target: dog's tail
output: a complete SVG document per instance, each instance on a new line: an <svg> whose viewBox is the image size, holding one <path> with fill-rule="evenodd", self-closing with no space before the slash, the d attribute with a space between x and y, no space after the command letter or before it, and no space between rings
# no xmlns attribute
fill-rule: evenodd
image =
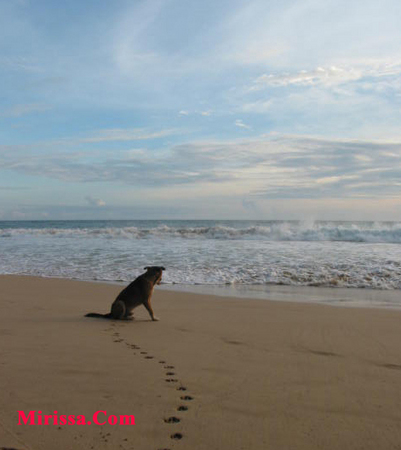
<svg viewBox="0 0 401 450"><path fill-rule="evenodd" d="M98 318L111 319L112 317L111 313L104 314L94 313L89 313L84 316L86 317L91 317Z"/></svg>

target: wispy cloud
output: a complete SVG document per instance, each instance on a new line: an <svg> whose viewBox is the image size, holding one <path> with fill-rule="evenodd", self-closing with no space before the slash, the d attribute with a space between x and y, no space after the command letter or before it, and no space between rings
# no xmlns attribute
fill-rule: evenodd
<svg viewBox="0 0 401 450"><path fill-rule="evenodd" d="M113 141L127 141L146 140L157 139L177 134L179 131L175 129L169 129L154 131L148 129L136 128L130 129L107 129L95 131L92 136L72 139L74 142L87 143L93 143Z"/></svg>
<svg viewBox="0 0 401 450"><path fill-rule="evenodd" d="M388 136L399 139L401 135L398 125L400 118L401 90L401 63L384 59L360 60L327 67L293 72L267 73L255 78L252 82L230 93L230 98L237 114L243 115L246 122L253 126L246 115L252 115L253 121L256 114L277 125L277 129L282 133L295 132L310 133L323 136L334 130L341 136L363 139L376 139Z"/></svg>
<svg viewBox="0 0 401 450"><path fill-rule="evenodd" d="M251 128L252 127L248 125L244 123L243 123L242 119L236 119L235 123L235 127L236 125L237 127L250 130Z"/></svg>
<svg viewBox="0 0 401 450"><path fill-rule="evenodd" d="M93 145L88 145L87 149L92 148L96 149L96 144L100 144L106 142L121 142L148 141L157 140L172 136L182 135L186 133L185 129L172 128L166 129L160 129L156 130L151 128L112 128L108 129L93 130L82 136L63 137L42 141L34 142L30 144L12 145L0 145L0 155L3 154L18 151L24 152L28 148L36 150L52 148L56 149L67 146L71 148L71 154L77 154L76 147L81 144L95 144ZM104 150L99 153L106 155L108 151ZM98 152L98 150L93 150L92 153ZM113 154L113 149L109 151Z"/></svg>
<svg viewBox="0 0 401 450"><path fill-rule="evenodd" d="M189 185L202 187L205 183L218 183L219 187L256 198L334 198L361 197L384 198L398 195L401 183L401 143L316 138L305 136L279 136L274 138L236 141L217 141L199 142L177 145L157 154L142 151L123 154L119 157L90 163L80 154L43 155L29 160L8 154L8 158L0 158L0 168L72 182L114 182L143 187L165 187ZM99 205L96 199L87 197L87 201Z"/></svg>
<svg viewBox="0 0 401 450"><path fill-rule="evenodd" d="M20 117L28 114L37 113L41 113L46 112L52 109L52 106L48 105L40 104L22 104L18 105L15 105L4 110L0 112L0 117Z"/></svg>
<svg viewBox="0 0 401 450"><path fill-rule="evenodd" d="M290 85L307 86L323 85L328 87L347 83L363 79L375 79L385 77L390 78L401 77L401 63L391 63L365 62L365 64L357 63L355 67L341 67L337 66L325 67L319 67L312 71L302 70L296 73L268 74L263 74L254 80L254 85L248 90L253 91L262 89L265 87L285 87Z"/></svg>
<svg viewBox="0 0 401 450"><path fill-rule="evenodd" d="M275 87L293 85L297 85L312 86L318 84L332 85L333 84L339 84L361 78L361 72L352 69L348 70L332 66L334 67L324 68L320 67L313 71L309 71L303 70L295 74L286 73L279 75L269 74L265 74L259 77L255 81L255 86L252 87L251 90L261 89L265 86L271 86Z"/></svg>

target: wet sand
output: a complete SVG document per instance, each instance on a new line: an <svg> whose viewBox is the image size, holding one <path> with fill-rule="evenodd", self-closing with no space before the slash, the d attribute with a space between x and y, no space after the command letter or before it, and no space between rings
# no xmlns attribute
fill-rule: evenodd
<svg viewBox="0 0 401 450"><path fill-rule="evenodd" d="M58 449L225 449L306 449L401 449L401 312L393 310L344 308L322 305L219 297L155 289L153 307L160 322L151 322L144 307L137 308L134 322L120 322L82 317L87 312L108 312L111 302L121 288L115 285L64 280L1 275L0 282L0 448L51 450ZM18 425L18 414L20 410L62 415L85 415L89 421L96 411L107 411L107 415L135 415L135 425Z"/></svg>

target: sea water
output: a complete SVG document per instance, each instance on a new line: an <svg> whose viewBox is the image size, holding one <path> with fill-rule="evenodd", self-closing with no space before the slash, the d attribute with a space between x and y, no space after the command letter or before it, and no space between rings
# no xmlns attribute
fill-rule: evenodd
<svg viewBox="0 0 401 450"><path fill-rule="evenodd" d="M204 286L210 289L224 286L235 287L237 292L266 292L265 288L306 286L311 287L360 288L393 291L392 298L399 298L393 293L401 289L401 222L389 222L214 221L143 221L0 221L0 274L19 274L117 282L128 282L143 272L144 267L150 265L163 265L167 269L163 277L163 283L176 286Z"/></svg>

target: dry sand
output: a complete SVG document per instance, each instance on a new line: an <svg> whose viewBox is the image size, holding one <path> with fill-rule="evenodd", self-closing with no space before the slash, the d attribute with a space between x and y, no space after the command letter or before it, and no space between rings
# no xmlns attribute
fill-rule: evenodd
<svg viewBox="0 0 401 450"><path fill-rule="evenodd" d="M120 290L119 286L64 280L2 275L0 279L0 303L2 311L0 322L0 447L41 450L86 449L133 449L137 450L178 449L271 449L275 450L352 449L388 450L401 448L401 312L393 311L225 298L156 290L152 305L161 322L151 322L144 308L140 306L132 323L82 317L87 312L108 312L110 303ZM89 420L94 412L101 410L113 415L134 414L136 425L37 426L17 425L19 409L25 412L41 410L43 414L83 414ZM170 416L180 418L179 423L165 423ZM182 439L171 439L174 433L182 433ZM186 406L188 411L176 411L179 406Z"/></svg>

